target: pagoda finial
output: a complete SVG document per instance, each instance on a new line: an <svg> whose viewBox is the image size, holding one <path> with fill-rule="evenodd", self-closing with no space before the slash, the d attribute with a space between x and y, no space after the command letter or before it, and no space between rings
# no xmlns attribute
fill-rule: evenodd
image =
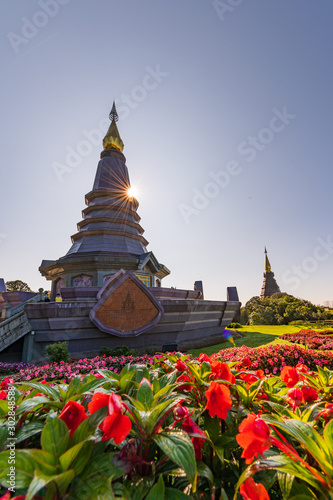
<svg viewBox="0 0 333 500"><path fill-rule="evenodd" d="M120 136L116 123L119 119L118 114L116 108L115 101L113 101L113 105L109 116L111 123L106 135L103 140L103 145L104 149L110 149L112 148L122 152L124 148L124 144Z"/></svg>
<svg viewBox="0 0 333 500"><path fill-rule="evenodd" d="M265 273L271 272L271 267L267 254L267 250L265 246Z"/></svg>
<svg viewBox="0 0 333 500"><path fill-rule="evenodd" d="M109 115L110 120L112 121L114 120L115 122L119 120L119 118L116 108L115 101L113 101L113 105L111 111Z"/></svg>

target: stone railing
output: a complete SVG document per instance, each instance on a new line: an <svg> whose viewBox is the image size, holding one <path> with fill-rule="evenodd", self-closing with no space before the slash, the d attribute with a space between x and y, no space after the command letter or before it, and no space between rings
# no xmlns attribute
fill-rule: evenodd
<svg viewBox="0 0 333 500"><path fill-rule="evenodd" d="M22 310L4 321L0 325L0 352L23 336L31 331L31 326L25 312Z"/></svg>

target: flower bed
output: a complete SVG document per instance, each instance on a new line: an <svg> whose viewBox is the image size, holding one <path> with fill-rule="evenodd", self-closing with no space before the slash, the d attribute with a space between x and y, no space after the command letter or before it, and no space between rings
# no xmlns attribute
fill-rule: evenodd
<svg viewBox="0 0 333 500"><path fill-rule="evenodd" d="M333 331L324 331L318 332L311 330L301 330L300 332L289 334L285 334L281 336L281 338L290 342L295 343L306 345L305 346L310 349L327 350L333 350Z"/></svg>
<svg viewBox="0 0 333 500"><path fill-rule="evenodd" d="M264 370L266 374L279 374L283 367L287 365L291 366L295 366L299 363L305 364L314 371L318 366L333 369L333 353L328 353L318 352L314 350L305 349L295 345L283 345L275 344L257 348L252 348L244 346L237 348L224 349L213 355L212 359L228 362L238 363L246 359L250 360L252 368Z"/></svg>
<svg viewBox="0 0 333 500"><path fill-rule="evenodd" d="M17 375L13 375L13 381L30 380L40 377L47 381L52 381L61 379L67 382L71 380L76 376L80 374L95 374L100 369L107 369L115 373L119 373L125 365L129 363L133 364L138 363L151 363L155 359L151 356L145 355L140 357L126 356L113 356L107 357L105 355L92 358L86 358L77 360L73 360L69 363L61 361L58 363L48 363L37 365L29 365L19 370L12 370L6 373L10 373L17 371Z"/></svg>
<svg viewBox="0 0 333 500"><path fill-rule="evenodd" d="M82 369L94 368L95 374L77 375L68 383L57 380L48 383L44 378L16 383L10 378L2 379L0 391L0 473L1 494L3 499L89 500L93 498L139 500L167 499L223 500L272 500L296 497L323 500L332 499L333 483L333 371L319 367L316 373L300 362L293 366L285 365L279 376L267 375L255 365L259 358L250 359L249 349L244 348L232 364L222 363L216 355L210 358L204 354L193 360L180 353L158 356L141 363L127 364L117 373L100 364L100 358L89 361ZM284 349L283 358L294 362L298 347L274 346ZM236 355L231 348L223 353Z"/></svg>

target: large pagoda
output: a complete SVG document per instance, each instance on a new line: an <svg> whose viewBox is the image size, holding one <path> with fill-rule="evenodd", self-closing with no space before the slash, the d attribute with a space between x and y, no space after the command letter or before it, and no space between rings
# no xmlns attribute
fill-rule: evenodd
<svg viewBox="0 0 333 500"><path fill-rule="evenodd" d="M104 149L101 154L92 191L87 194L85 198L87 206L82 212L83 220L78 223L78 232L71 237L72 245L66 255L54 261L43 261L39 269L42 275L52 282L51 294L52 298L64 288L73 287L101 287L107 279L121 269L130 270L148 287L157 285L157 281L167 276L170 272L164 265L159 263L153 253L147 251L148 241L143 237L144 230L140 224L140 218L137 212L139 204L131 192L131 186L125 157L123 153L124 144L120 136L116 122L118 117L114 102L110 115L111 124L103 140Z"/></svg>
<svg viewBox="0 0 333 500"><path fill-rule="evenodd" d="M266 297L269 297L278 292L280 292L280 289L274 277L274 273L271 270L271 265L267 254L267 250L265 247L265 265L264 278L261 291L260 298L262 299Z"/></svg>

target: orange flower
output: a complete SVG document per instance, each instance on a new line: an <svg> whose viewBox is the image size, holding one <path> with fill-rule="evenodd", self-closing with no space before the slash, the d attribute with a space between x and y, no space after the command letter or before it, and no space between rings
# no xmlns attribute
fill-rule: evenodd
<svg viewBox="0 0 333 500"><path fill-rule="evenodd" d="M259 483L255 483L255 482L252 477L250 477L246 479L246 481L241 485L240 489L240 493L243 497L244 500L270 500L270 498L267 491L263 485Z"/></svg>
<svg viewBox="0 0 333 500"><path fill-rule="evenodd" d="M270 448L271 444L270 434L270 430L267 424L261 419L254 414L248 414L239 427L239 433L236 437L237 443L244 449L241 457L246 459L247 464L251 463L254 458L265 451Z"/></svg>
<svg viewBox="0 0 333 500"><path fill-rule="evenodd" d="M227 381L234 385L235 382L235 376L232 374L228 365L224 363L217 361L212 361L211 366L212 378L222 379Z"/></svg>
<svg viewBox="0 0 333 500"><path fill-rule="evenodd" d="M281 376L280 374L281 379L285 382L286 386L290 388L295 386L296 384L300 379L299 375L295 367L285 366L281 372Z"/></svg>
<svg viewBox="0 0 333 500"><path fill-rule="evenodd" d="M208 389L205 393L207 400L206 408L209 412L210 417L214 417L215 415L224 420L227 416L227 411L231 408L232 402L230 396L230 391L227 387L222 384L212 381Z"/></svg>

